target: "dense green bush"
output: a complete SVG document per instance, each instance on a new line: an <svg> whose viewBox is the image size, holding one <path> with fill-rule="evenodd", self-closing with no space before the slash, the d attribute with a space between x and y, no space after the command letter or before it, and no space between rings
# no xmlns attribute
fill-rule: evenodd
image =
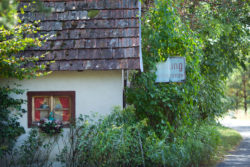
<svg viewBox="0 0 250 167"><path fill-rule="evenodd" d="M87 116L81 117L75 126L71 128L68 137L70 138L64 143L71 143L65 147L57 158L67 166L131 166L135 166L143 164L142 149L140 143L141 140L143 140L141 136L142 131L142 126L140 122L137 123L135 117L136 119L132 106L122 111L118 108L115 108L112 114L99 120L95 120Z"/></svg>
<svg viewBox="0 0 250 167"><path fill-rule="evenodd" d="M228 111L228 105L224 94L225 90L225 85L226 79L234 69L245 66L249 60L249 39L249 21L247 21L249 18L249 3L244 0L229 0L225 1L221 0L212 0L208 2L200 1L195 4L191 1L187 0L185 5L187 14L183 16L192 26L192 29L202 41L203 58L200 63L202 76L204 76L204 81L201 85L201 90L199 96L199 108L203 118L212 118Z"/></svg>
<svg viewBox="0 0 250 167"><path fill-rule="evenodd" d="M136 114L140 119L149 118L151 127L155 127L155 130L159 130L160 126L169 125L169 128L173 128L181 123L190 123L191 119L195 119L199 118L198 106L200 86L204 79L200 72L200 62L202 58L202 54L201 43L195 36L188 26L183 23L178 15L178 12L173 1L171 0L159 0L155 2L154 7L150 8L144 15L142 19L142 44L144 72L142 73L136 73L132 76L131 87L127 89L127 101L135 106L136 110ZM155 76L156 66L158 62L166 61L170 56L180 56L186 58L186 79L185 83L155 83L156 75Z"/></svg>
<svg viewBox="0 0 250 167"><path fill-rule="evenodd" d="M162 136L160 139L153 129L148 125L146 120L138 121L133 107L129 107L123 110L116 108L114 109L113 113L101 119L97 120L87 116L80 119L76 126L72 127L64 148L58 156L58 160L68 167L83 166L89 167L102 166L157 166L180 167L197 166L201 163L211 158L217 146L220 141L218 132L214 128L213 126L206 123L195 124L191 126L183 126L176 129L171 137L167 126L161 129Z"/></svg>
<svg viewBox="0 0 250 167"><path fill-rule="evenodd" d="M132 73L131 87L127 89L127 101L135 106L136 110L136 115L142 120L147 117L150 121L150 125L157 131L162 126L168 125L170 129L174 129L181 124L185 125L190 124L194 121L213 119L217 116L220 116L228 110L228 103L224 93L226 79L232 70L242 65L244 67L249 51L249 40L246 39L249 35L249 25L246 21L248 17L247 13L249 6L245 0L236 1L230 0L225 2L213 0L211 2L197 1L195 3L191 0L184 1L164 0L157 0L150 4L147 10L142 17L142 47L144 72L138 72ZM155 73L157 63L165 61L172 56L180 56L186 58L186 79L185 83L155 83L156 76Z"/></svg>
<svg viewBox="0 0 250 167"><path fill-rule="evenodd" d="M0 162L1 166L6 167L14 167L18 166L23 167L29 167L33 166L40 167L47 167L52 166L52 161L51 163L50 155L52 151L56 145L59 136L52 136L44 135L43 133L39 133L38 129L32 129L25 140L18 144L6 154L2 157L0 158Z"/></svg>
<svg viewBox="0 0 250 167"><path fill-rule="evenodd" d="M189 127L180 127L176 129L174 137L170 138L169 137L161 139L157 138L156 135L150 136L146 139L149 141L145 143L147 156L148 160L152 165L163 166L183 167L188 166L198 166L202 163L206 162L210 160L214 154L220 141L219 134L214 127L208 124L202 123L202 124Z"/></svg>

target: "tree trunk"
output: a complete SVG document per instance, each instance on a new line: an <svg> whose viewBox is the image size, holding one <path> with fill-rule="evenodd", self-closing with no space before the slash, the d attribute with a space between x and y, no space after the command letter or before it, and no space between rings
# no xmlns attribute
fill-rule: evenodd
<svg viewBox="0 0 250 167"><path fill-rule="evenodd" d="M236 110L235 108L236 112L239 108L239 92L240 91L236 90L236 98L235 102L236 106L235 105Z"/></svg>
<svg viewBox="0 0 250 167"><path fill-rule="evenodd" d="M245 113L247 116L247 98L246 85L246 77L245 72L242 76L243 91L244 105Z"/></svg>

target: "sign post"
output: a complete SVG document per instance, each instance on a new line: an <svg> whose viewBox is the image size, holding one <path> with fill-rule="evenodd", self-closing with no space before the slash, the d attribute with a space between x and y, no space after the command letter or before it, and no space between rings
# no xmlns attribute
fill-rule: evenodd
<svg viewBox="0 0 250 167"><path fill-rule="evenodd" d="M157 64L157 69L156 73L157 77L156 82L184 82L186 78L185 68L186 64L186 62L185 57L169 57L166 62L161 62Z"/></svg>

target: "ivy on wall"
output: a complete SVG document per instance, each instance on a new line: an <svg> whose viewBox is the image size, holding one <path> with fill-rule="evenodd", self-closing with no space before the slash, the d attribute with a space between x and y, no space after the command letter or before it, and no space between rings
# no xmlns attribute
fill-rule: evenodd
<svg viewBox="0 0 250 167"><path fill-rule="evenodd" d="M44 55L32 56L24 56L20 54L23 51L28 47L40 47L47 40L47 36L42 36L36 37L39 29L38 26L38 21L32 24L28 23L22 23L19 19L15 18L17 14L16 4L15 1L7 1L5 0L0 2L0 9L6 8L5 10L1 10L0 15L0 78L3 82L3 80L12 78L21 80L34 77L41 76L48 74L50 72L43 72L47 64L36 66L36 62ZM7 85L1 83L0 86L0 154L0 158L10 151L14 144L18 136L24 132L23 128L18 121L24 111L21 106L25 101L21 99L17 99L13 98L12 94L19 95L23 93L23 91L16 88L11 88ZM18 21L20 23L17 25L14 23ZM25 11L21 8L21 12Z"/></svg>

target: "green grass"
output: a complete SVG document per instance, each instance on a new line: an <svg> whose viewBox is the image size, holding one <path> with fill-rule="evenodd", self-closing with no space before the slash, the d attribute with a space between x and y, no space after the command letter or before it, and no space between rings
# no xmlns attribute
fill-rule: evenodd
<svg viewBox="0 0 250 167"><path fill-rule="evenodd" d="M216 128L218 131L220 135L221 142L219 142L219 144L217 148L217 151L215 152L213 157L207 166L208 167L213 167L218 163L222 161L223 161L224 157L228 152L233 150L239 145L242 140L242 136L235 130L221 126L217 126Z"/></svg>
<svg viewBox="0 0 250 167"><path fill-rule="evenodd" d="M238 146L242 139L241 135L236 131L232 129L224 127L220 126L222 127L218 127L218 131L220 132L222 143L221 141L221 146L219 147L222 147L221 151L224 152L222 151L226 152L232 150L237 146Z"/></svg>

